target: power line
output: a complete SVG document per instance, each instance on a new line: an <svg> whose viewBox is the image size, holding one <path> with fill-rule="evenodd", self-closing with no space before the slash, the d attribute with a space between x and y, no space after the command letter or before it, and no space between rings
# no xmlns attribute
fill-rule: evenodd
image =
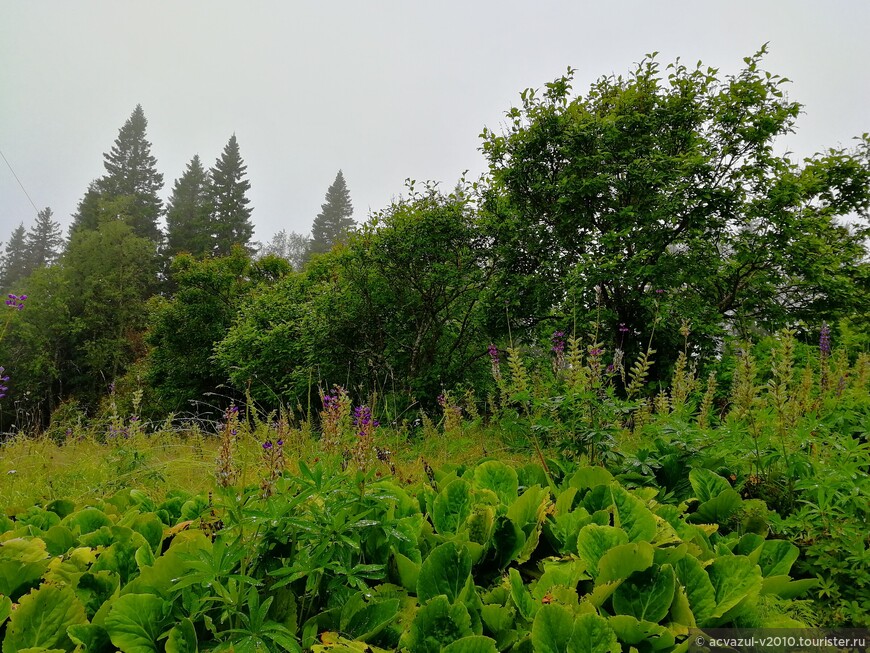
<svg viewBox="0 0 870 653"><path fill-rule="evenodd" d="M38 215L39 211L29 194L15 172L11 165L1 150L0 151L0 155L6 163L25 195L33 207Z"/></svg>

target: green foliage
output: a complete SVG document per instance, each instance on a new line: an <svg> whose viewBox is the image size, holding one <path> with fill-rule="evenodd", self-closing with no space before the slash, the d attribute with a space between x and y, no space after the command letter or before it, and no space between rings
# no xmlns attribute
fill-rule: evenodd
<svg viewBox="0 0 870 653"><path fill-rule="evenodd" d="M853 212L866 218L870 185L866 140L852 151L835 150L813 157L801 165L774 153L773 143L793 130L801 106L784 96L785 79L761 70L762 48L737 75L722 77L712 68L688 68L679 60L662 71L654 57L645 59L627 75L601 77L584 96L572 94L573 71L547 85L543 92L524 91L521 106L508 111L508 128L502 136L484 129L483 138L493 182L485 209L495 248L499 283L512 287L510 315L519 324L536 322L554 313L572 316L578 325L600 322L603 339L618 344L622 338L620 324L645 343L659 320L657 346L662 360L673 363L680 348L678 329L683 319L710 344L729 326L745 333L799 319L828 319L853 312L867 303L866 223L849 230L836 220ZM644 349L628 341L629 355Z"/></svg>
<svg viewBox="0 0 870 653"><path fill-rule="evenodd" d="M167 224L166 245L164 255L169 258L185 252L197 257L211 254L213 246L210 221L212 211L210 181L209 173L203 167L197 154L189 163L182 176L176 180L167 206L166 217Z"/></svg>
<svg viewBox="0 0 870 653"><path fill-rule="evenodd" d="M210 207L213 211L210 222L212 242L210 253L217 256L228 256L235 245L248 249L253 232L253 226L250 220L252 209L247 205L251 202L246 193L250 190L250 181L245 178L247 167L242 161L235 133L230 138L221 155L210 172L211 181L210 192Z"/></svg>
<svg viewBox="0 0 870 653"><path fill-rule="evenodd" d="M339 170L334 181L327 190L326 199L312 225L311 238L308 244L308 255L325 253L331 250L333 246L346 242L349 235L354 229L356 224L352 217L353 213L353 208L343 172Z"/></svg>

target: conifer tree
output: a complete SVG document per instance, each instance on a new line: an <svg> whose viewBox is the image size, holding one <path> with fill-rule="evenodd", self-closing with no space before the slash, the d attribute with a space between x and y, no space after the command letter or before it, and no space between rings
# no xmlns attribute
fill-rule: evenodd
<svg viewBox="0 0 870 653"><path fill-rule="evenodd" d="M119 196L129 196L133 198L127 220L136 235L158 241L161 235L157 223L162 211L162 201L157 194L163 185L163 175L156 171L156 159L150 152L151 143L145 139L147 122L141 105L137 105L132 114L121 129L110 152L104 155L104 163L107 173L99 182L99 191L113 199Z"/></svg>
<svg viewBox="0 0 870 653"><path fill-rule="evenodd" d="M52 219L53 214L51 208L47 207L38 213L37 220L26 236L25 245L28 266L31 271L41 267L45 267L55 262L59 256L63 243L61 228L60 224Z"/></svg>
<svg viewBox="0 0 870 653"><path fill-rule="evenodd" d="M326 195L326 201L321 207L321 211L314 220L312 227L312 235L309 247L309 254L323 253L329 251L333 245L343 240L348 232L354 228L355 223L352 218L353 208L347 186L342 171L339 170L334 182L328 189Z"/></svg>
<svg viewBox="0 0 870 653"><path fill-rule="evenodd" d="M101 193L99 189L99 180L94 180L89 185L87 190L82 198L79 202L76 211L73 215L73 220L69 228L69 236L80 230L94 230L99 227L100 205Z"/></svg>
<svg viewBox="0 0 870 653"><path fill-rule="evenodd" d="M195 256L203 256L212 253L213 240L210 232L211 202L211 189L209 173L203 167L200 159L197 154L189 163L182 176L175 181L172 193L167 206L167 240L166 255L171 257L181 252L187 252Z"/></svg>
<svg viewBox="0 0 870 653"><path fill-rule="evenodd" d="M28 261L26 241L26 231L22 222L12 233L5 249L3 263L0 272L0 288L7 291L12 289L19 281L28 276L30 272Z"/></svg>
<svg viewBox="0 0 870 653"><path fill-rule="evenodd" d="M213 250L214 255L224 256L230 253L235 243L248 249L253 233L253 226L250 220L251 210L246 194L250 187L250 183L245 177L247 167L243 163L235 134L233 134L225 147L221 156L211 170L211 199L212 203L211 232L214 239Z"/></svg>

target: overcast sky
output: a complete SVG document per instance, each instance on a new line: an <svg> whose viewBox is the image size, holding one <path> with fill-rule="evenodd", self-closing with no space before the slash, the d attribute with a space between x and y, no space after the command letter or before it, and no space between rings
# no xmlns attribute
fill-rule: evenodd
<svg viewBox="0 0 870 653"><path fill-rule="evenodd" d="M358 222L402 192L405 178L440 180L450 190L465 169L474 177L486 170L478 139L483 126L496 130L524 87L538 87L576 67L575 90L583 91L599 75L626 72L647 53L659 50L663 65L678 57L691 66L700 59L725 73L738 71L744 58L770 42L764 68L792 79L788 97L805 105L797 131L784 145L801 157L831 146L850 146L852 137L870 130L870 4L867 0L637 1L391 1L179 1L0 0L0 147L38 208L50 206L65 228L89 182L103 174L103 156L138 102L149 120L148 137L165 179L164 199L194 153L210 167L234 132L247 166L257 240L267 240L281 228L307 233L339 168L344 170ZM0 240L21 221L29 228L35 212L4 161L0 160Z"/></svg>

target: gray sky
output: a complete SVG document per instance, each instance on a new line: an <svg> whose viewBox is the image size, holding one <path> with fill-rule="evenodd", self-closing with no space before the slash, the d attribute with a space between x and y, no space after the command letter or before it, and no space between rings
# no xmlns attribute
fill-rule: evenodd
<svg viewBox="0 0 870 653"><path fill-rule="evenodd" d="M626 72L647 53L659 50L662 65L678 57L691 66L699 61L732 73L766 41L771 44L764 68L790 78L789 97L805 105L797 132L784 145L801 157L831 146L850 146L852 137L870 130L870 38L870 1L731 0L727 2L623 0L521 2L501 0L427 3L407 1L190 1L48 1L0 0L0 147L38 207L50 206L65 228L89 182L103 174L102 157L138 102L149 120L148 137L165 179L164 199L194 153L210 167L234 131L248 169L257 239L266 240L281 227L306 234L339 167L344 171L359 222L402 192L405 178L440 180L449 190L466 168L474 178L485 169L478 136L485 125L496 130L524 87L540 87L574 66L578 92L602 74ZM35 213L5 163L0 159L0 240L20 222L31 225Z"/></svg>

